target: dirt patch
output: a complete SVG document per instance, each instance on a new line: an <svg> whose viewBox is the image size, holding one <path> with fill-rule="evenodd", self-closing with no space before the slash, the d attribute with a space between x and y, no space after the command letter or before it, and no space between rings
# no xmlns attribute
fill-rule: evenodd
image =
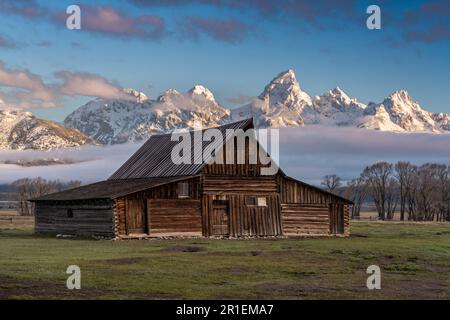
<svg viewBox="0 0 450 320"><path fill-rule="evenodd" d="M68 290L64 281L56 283L54 282L43 282L24 279L20 279L9 277L0 277L0 300L13 299L25 299L29 298L36 299L77 299L86 300L95 299L104 294L107 294L107 290L90 289L84 288L77 290Z"/></svg>
<svg viewBox="0 0 450 320"><path fill-rule="evenodd" d="M110 259L104 261L106 262L113 265L126 265L133 264L141 262L147 258L144 257L133 257L129 258L126 258Z"/></svg>
<svg viewBox="0 0 450 320"><path fill-rule="evenodd" d="M255 286L254 288L259 291L270 292L274 292L286 294L291 295L304 295L312 293L325 292L334 292L337 290L333 288L328 288L320 286L316 286L303 284L291 282L272 282L268 283L263 283Z"/></svg>
<svg viewBox="0 0 450 320"><path fill-rule="evenodd" d="M172 246L163 249L160 251L171 252L183 252L190 253L201 252L206 251L206 248L201 246Z"/></svg>

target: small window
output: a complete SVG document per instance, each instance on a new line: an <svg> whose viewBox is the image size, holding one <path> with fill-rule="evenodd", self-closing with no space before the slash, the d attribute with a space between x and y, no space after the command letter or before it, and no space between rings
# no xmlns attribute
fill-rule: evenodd
<svg viewBox="0 0 450 320"><path fill-rule="evenodd" d="M266 197L258 197L257 200L257 205L260 206L267 206L267 202Z"/></svg>
<svg viewBox="0 0 450 320"><path fill-rule="evenodd" d="M213 200L223 200L223 201L227 200L227 196L225 195L215 195Z"/></svg>
<svg viewBox="0 0 450 320"><path fill-rule="evenodd" d="M246 196L245 199L245 204L248 206L253 206L257 204L257 202L256 197L252 196Z"/></svg>
<svg viewBox="0 0 450 320"><path fill-rule="evenodd" d="M179 183L178 184L178 197L181 198L189 198L189 183L183 182Z"/></svg>
<svg viewBox="0 0 450 320"><path fill-rule="evenodd" d="M73 209L68 209L67 212L67 217L69 218L73 218L74 214L73 213Z"/></svg>

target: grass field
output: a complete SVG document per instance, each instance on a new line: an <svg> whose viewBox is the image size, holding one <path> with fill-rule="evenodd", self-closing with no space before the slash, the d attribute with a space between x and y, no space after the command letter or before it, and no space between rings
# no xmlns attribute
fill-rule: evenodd
<svg viewBox="0 0 450 320"><path fill-rule="evenodd" d="M294 239L268 240L165 240L101 241L81 239L59 239L34 235L30 227L0 227L0 299L169 299L174 298L189 299L364 299L450 299L450 225L367 222L356 222L351 225L352 237L346 238ZM366 288L366 268L373 264L380 266L382 273L382 289L371 291ZM81 267L82 290L66 290L66 267L74 264Z"/></svg>

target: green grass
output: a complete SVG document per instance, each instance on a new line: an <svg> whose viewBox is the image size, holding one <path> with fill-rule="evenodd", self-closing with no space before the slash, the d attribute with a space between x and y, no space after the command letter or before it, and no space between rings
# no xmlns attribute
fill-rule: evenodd
<svg viewBox="0 0 450 320"><path fill-rule="evenodd" d="M352 236L348 238L287 239L277 240L144 240L116 241L76 239L59 239L34 235L31 229L0 229L0 299L108 299L169 299L173 298L192 299L417 299L450 299L450 225L364 222L356 222L351 225ZM366 287L366 268L374 264L380 266L382 273L382 290L369 291ZM73 264L81 266L82 290L66 290L66 267Z"/></svg>

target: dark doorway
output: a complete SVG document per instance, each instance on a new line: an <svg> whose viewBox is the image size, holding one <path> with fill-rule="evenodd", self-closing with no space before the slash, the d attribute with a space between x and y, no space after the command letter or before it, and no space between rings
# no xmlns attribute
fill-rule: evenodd
<svg viewBox="0 0 450 320"><path fill-rule="evenodd" d="M229 201L225 200L213 200L213 207L211 219L212 233L214 235L227 236L230 234L229 217Z"/></svg>

